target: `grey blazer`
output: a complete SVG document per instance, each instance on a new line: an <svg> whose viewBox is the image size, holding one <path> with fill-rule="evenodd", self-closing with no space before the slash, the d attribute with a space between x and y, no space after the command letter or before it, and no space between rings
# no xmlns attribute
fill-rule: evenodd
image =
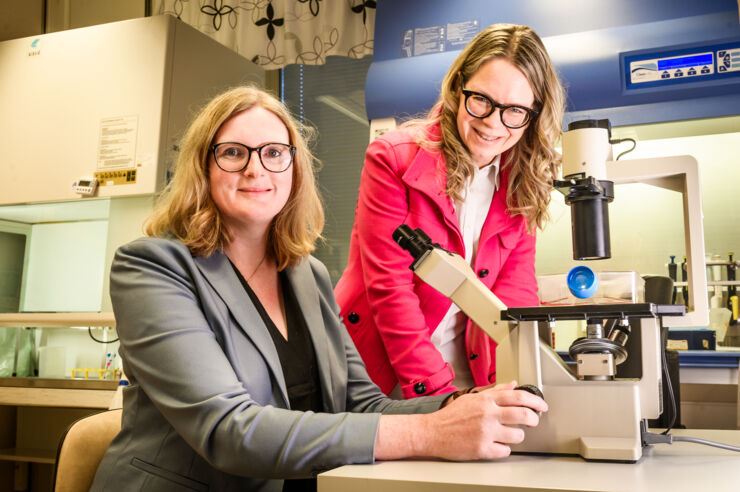
<svg viewBox="0 0 740 492"><path fill-rule="evenodd" d="M315 347L325 413L291 411L279 358L266 327L222 251L207 257L193 257L181 242L169 239L142 238L118 249L111 270L111 296L121 344L120 352L130 385L125 388L122 428L100 464L91 491L280 491L283 478L306 477L343 464L373 462L375 438L381 413L426 413L438 409L445 396L399 401L387 399L369 378L366 369L340 319L327 270L312 256L287 272Z"/></svg>

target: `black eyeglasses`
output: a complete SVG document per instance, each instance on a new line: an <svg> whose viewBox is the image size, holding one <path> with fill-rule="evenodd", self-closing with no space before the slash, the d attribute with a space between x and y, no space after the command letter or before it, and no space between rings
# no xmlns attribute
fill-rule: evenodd
<svg viewBox="0 0 740 492"><path fill-rule="evenodd" d="M523 127L538 115L538 111L523 106L515 105L504 105L497 103L484 94L474 91L465 89L461 83L461 91L465 98L465 108L470 115L476 118L482 119L487 117L493 113L497 107L500 109L500 114L501 122L507 127L511 129L517 129Z"/></svg>
<svg viewBox="0 0 740 492"><path fill-rule="evenodd" d="M210 146L216 163L219 168L226 172L242 172L247 166L253 151L257 152L262 165L266 170L275 173L285 172L292 165L296 147L291 145L280 143L265 143L259 147L253 148L243 144L235 142L223 142Z"/></svg>

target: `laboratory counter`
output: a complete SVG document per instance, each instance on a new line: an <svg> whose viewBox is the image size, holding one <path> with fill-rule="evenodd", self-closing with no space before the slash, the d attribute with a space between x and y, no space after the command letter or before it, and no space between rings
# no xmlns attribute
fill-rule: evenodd
<svg viewBox="0 0 740 492"><path fill-rule="evenodd" d="M434 460L417 461L413 460L380 462L373 465L354 465L341 467L318 475L318 492L421 492L526 491L599 491L642 492L669 491L673 492L710 490L716 492L740 490L740 453L688 442L676 442L672 444L656 444L646 449L641 459L636 463L588 462L575 456L531 455L516 454L502 460L460 463ZM695 437L740 446L740 430L707 430L685 429L672 431L673 435Z"/></svg>
<svg viewBox="0 0 740 492"><path fill-rule="evenodd" d="M107 409L112 399L118 384L118 380L68 379L21 378L0 378L0 405L19 406L85 408Z"/></svg>

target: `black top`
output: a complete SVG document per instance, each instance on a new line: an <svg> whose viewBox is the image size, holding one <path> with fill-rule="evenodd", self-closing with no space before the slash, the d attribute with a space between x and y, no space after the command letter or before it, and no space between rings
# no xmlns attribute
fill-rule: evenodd
<svg viewBox="0 0 740 492"><path fill-rule="evenodd" d="M291 410L322 412L323 408L321 389L314 347L297 300L285 272L279 272L279 279L282 290L287 326L288 340L285 339L269 316L258 298L236 267L231 263L244 288L268 329L278 354L286 384ZM283 492L316 490L316 479L285 480Z"/></svg>

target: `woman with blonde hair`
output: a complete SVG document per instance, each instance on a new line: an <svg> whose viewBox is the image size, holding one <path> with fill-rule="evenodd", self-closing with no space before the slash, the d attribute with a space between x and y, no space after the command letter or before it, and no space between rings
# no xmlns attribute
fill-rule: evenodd
<svg viewBox="0 0 740 492"><path fill-rule="evenodd" d="M540 37L526 25L495 24L480 32L460 53L443 79L439 99L426 118L405 123L400 129L380 136L367 149L351 241L348 266L335 289L344 321L373 379L385 393L405 398L450 393L461 387L486 385L495 381L495 344L446 298L416 278L408 268L412 258L392 240L392 232L401 224L424 230L433 241L465 258L486 286L509 307L538 305L534 267L535 229L546 224L551 187L560 162L553 146L561 131L564 102L563 90Z"/></svg>
<svg viewBox="0 0 740 492"><path fill-rule="evenodd" d="M130 383L124 390L122 428L101 462L91 491L255 490L316 490L315 474L345 464L419 455L460 460L507 456L510 445L524 438L520 425L537 425L537 412L548 409L543 400L509 384L453 399L444 396L404 402L389 400L372 382L341 322L327 269L310 254L321 231L323 216L313 175L313 157L294 120L278 100L260 89L242 86L216 97L201 111L185 135L175 174L146 227L147 236L119 248L112 263L110 288L124 369Z"/></svg>

